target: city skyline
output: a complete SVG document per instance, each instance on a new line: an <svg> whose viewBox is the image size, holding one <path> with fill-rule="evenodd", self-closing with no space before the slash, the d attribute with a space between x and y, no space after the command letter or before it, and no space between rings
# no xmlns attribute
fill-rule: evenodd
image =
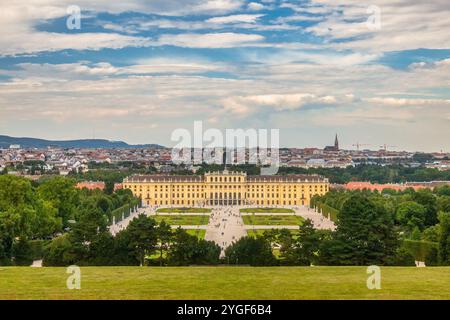
<svg viewBox="0 0 450 320"><path fill-rule="evenodd" d="M97 138L126 141L131 144L157 143L170 147L176 144L169 138L176 128L191 130L195 120L203 121L206 128L251 128L280 129L280 147L324 147L332 144L337 132L342 149L355 149L354 144L369 145L363 148L376 149L384 145L397 146L394 150L434 152L450 152L450 57L450 7L446 1L436 0L426 3L379 0L364 5L352 0L335 3L330 0L290 1L266 0L253 1L231 0L145 1L133 0L122 3L57 0L23 1L3 5L0 19L0 134L58 140ZM69 28L77 11L71 5L81 10L80 28Z"/></svg>

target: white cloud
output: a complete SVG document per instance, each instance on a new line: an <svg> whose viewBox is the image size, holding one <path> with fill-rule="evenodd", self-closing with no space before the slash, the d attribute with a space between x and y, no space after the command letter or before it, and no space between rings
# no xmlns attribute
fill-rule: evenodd
<svg viewBox="0 0 450 320"><path fill-rule="evenodd" d="M206 22L211 23L226 24L235 23L256 23L257 19L258 19L264 15L258 14L238 14L240 15L236 15L217 17L211 18L207 20L206 21Z"/></svg>
<svg viewBox="0 0 450 320"><path fill-rule="evenodd" d="M364 100L376 104L391 106L420 106L422 107L430 105L446 106L450 106L450 99L419 99L399 98L395 98L391 97L387 98L383 97L378 97L374 98L368 98Z"/></svg>
<svg viewBox="0 0 450 320"><path fill-rule="evenodd" d="M325 96L319 97L313 94L305 93L299 93L295 94L270 94L247 96L240 96L227 98L223 100L223 104L225 111L240 115L249 115L250 113L261 112L261 108L267 107L276 111L291 110L297 109L309 104L331 104L336 103L336 98L332 96Z"/></svg>
<svg viewBox="0 0 450 320"><path fill-rule="evenodd" d="M83 50L88 49L97 50L103 48L112 48L116 49L131 46L142 46L148 44L150 40L145 38L126 36L108 33L59 33L38 31L35 25L49 20L68 16L67 7L74 4L80 7L82 13L92 12L107 12L115 14L130 11L146 13L154 13L166 15L213 14L225 14L238 9L243 5L243 0L186 0L182 2L175 0L154 0L150 1L136 0L119 1L99 0L94 2L89 0L79 0L75 3L71 0L39 0L35 1L25 0L17 0L10 3L3 3L0 12L0 55L10 55L34 53L44 51L53 51L67 49ZM120 32L134 33L132 29L125 29L116 24L106 23L104 28ZM83 28L83 21L80 26Z"/></svg>
<svg viewBox="0 0 450 320"><path fill-rule="evenodd" d="M252 2L247 5L247 8L252 11L257 11L262 10L267 8L262 4L256 2Z"/></svg>
<svg viewBox="0 0 450 320"><path fill-rule="evenodd" d="M367 4L356 0L346 0L337 2L333 0L312 0L314 4L333 12L327 15L324 21L307 29L308 31L331 40L353 38L349 41L335 43L335 47L368 50L376 52L417 49L421 48L446 49L450 47L450 21L448 17L450 13L450 7L447 0L440 0L412 2L408 0L399 0L395 1L385 0L375 0ZM370 5L377 6L380 10L381 30L369 30L366 21L375 13L366 11Z"/></svg>
<svg viewBox="0 0 450 320"><path fill-rule="evenodd" d="M168 34L160 36L158 40L158 45L172 45L181 47L204 48L227 48L241 46L250 46L262 41L264 37L260 35L252 34L224 33L215 33L199 34L189 33L173 35Z"/></svg>
<svg viewBox="0 0 450 320"><path fill-rule="evenodd" d="M129 46L133 46L138 47L150 45L150 40L142 37L129 36L111 33L85 33L71 34L43 32L33 32L31 33L19 33L3 35L0 39L0 55L9 55L37 53L43 51L54 51L70 49L79 50L98 50L104 48L120 49Z"/></svg>

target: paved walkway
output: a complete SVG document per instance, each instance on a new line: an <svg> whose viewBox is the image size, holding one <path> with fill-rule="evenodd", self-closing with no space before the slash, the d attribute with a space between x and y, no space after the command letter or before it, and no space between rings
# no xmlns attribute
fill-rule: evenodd
<svg viewBox="0 0 450 320"><path fill-rule="evenodd" d="M327 218L326 218L321 214L308 207L304 206L299 206L301 207L294 207L292 208L296 211L296 215L302 216L303 218L312 220L313 224L316 229L320 229L335 230L336 226L335 226L334 222Z"/></svg>
<svg viewBox="0 0 450 320"><path fill-rule="evenodd" d="M145 213L145 209L143 208L139 208L137 211L131 214L130 215L130 216L121 221L117 222L117 223L110 226L109 225L109 230L114 237L118 232L127 228L129 223L136 217L140 214L143 213Z"/></svg>
<svg viewBox="0 0 450 320"><path fill-rule="evenodd" d="M213 211L210 217L209 223L206 230L205 240L216 242L222 249L221 253L221 257L224 257L225 253L224 252L225 248L246 235L246 231L239 211L239 207L233 207L230 206L226 207L214 207Z"/></svg>

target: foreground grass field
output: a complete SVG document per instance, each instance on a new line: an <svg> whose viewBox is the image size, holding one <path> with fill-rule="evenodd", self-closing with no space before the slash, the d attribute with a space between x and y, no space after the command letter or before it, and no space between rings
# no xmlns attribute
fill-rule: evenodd
<svg viewBox="0 0 450 320"><path fill-rule="evenodd" d="M296 212L292 209L286 208L274 208L269 207L265 208L244 208L240 209L240 212L245 213L292 213Z"/></svg>
<svg viewBox="0 0 450 320"><path fill-rule="evenodd" d="M303 223L304 219L299 216L289 215L285 216L283 215L271 216L267 216L249 215L247 216L242 216L244 224L249 225L299 225Z"/></svg>
<svg viewBox="0 0 450 320"><path fill-rule="evenodd" d="M208 208L202 208L190 207L188 208L160 208L155 211L158 213L210 213L212 209Z"/></svg>
<svg viewBox="0 0 450 320"><path fill-rule="evenodd" d="M154 215L156 216L152 216L158 223L162 221L163 219L167 224L174 225L207 225L209 221L209 216L207 215L173 215L169 216L165 215Z"/></svg>
<svg viewBox="0 0 450 320"><path fill-rule="evenodd" d="M81 290L67 290L66 285L68 275L65 268L0 267L0 299L450 299L450 267L434 267L421 268L409 267L381 267L381 290L368 290L366 284L367 276L365 267L223 267L81 267Z"/></svg>

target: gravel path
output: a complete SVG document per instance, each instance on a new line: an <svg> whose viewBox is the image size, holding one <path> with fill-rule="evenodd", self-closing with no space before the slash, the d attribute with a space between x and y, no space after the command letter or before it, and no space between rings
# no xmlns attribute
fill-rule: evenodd
<svg viewBox="0 0 450 320"><path fill-rule="evenodd" d="M205 240L214 241L222 248L221 257L225 256L224 249L242 237L246 236L246 231L239 211L239 207L230 207L217 207L213 209L206 231Z"/></svg>

